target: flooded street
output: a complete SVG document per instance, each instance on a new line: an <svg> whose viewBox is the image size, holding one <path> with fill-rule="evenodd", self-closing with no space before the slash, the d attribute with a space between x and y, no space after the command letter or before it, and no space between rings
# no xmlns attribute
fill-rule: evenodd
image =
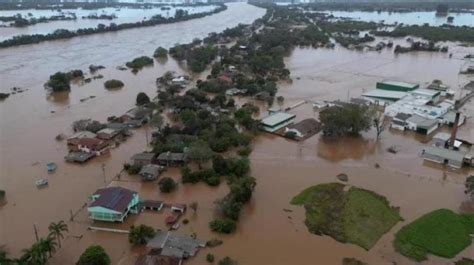
<svg viewBox="0 0 474 265"><path fill-rule="evenodd" d="M183 67L174 60L156 61L154 65L134 74L129 71L119 71L114 68L137 56L150 55L159 45L168 48L177 43L185 43L242 23L249 23L265 14L265 10L243 3L233 3L226 11L200 19L172 24L95 35L0 50L0 91L7 91L15 85L29 90L23 93L12 95L0 104L0 188L6 190L8 203L0 209L0 245L5 244L12 255L18 255L34 242L34 224L38 227L40 236L46 236L49 222L67 221L70 231L62 247L48 263L53 265L74 264L85 248L94 243L104 246L113 264L130 265L144 249L130 247L125 234L87 231L90 225L84 205L95 190L110 182L139 192L141 198L183 203L198 202L197 214L188 210L185 217L191 222L181 227L179 233L196 233L199 239L221 238L225 243L215 248L206 248L185 264L205 265L205 253L212 253L219 259L227 255L246 265L279 265L340 264L343 257L355 257L371 264L415 264L394 251L392 245L393 235L400 227L425 213L438 208L457 209L464 198L464 181L470 170L453 171L425 162L418 155L429 138L411 132L385 131L379 141L375 141L375 132L369 131L360 138L346 138L339 141L322 140L319 134L299 143L263 133L255 139L251 156L252 174L258 182L250 205L245 206L236 232L232 235L220 235L211 232L208 225L214 214L214 201L228 193L225 183L213 189L203 183L180 185L176 192L165 195L158 192L156 183L143 183L136 177L126 175L116 176L131 155L146 148L146 128L134 130L134 135L108 155L96 158L84 165L65 164L63 157L67 153L66 142L54 140L59 133L71 134L71 122L83 118L92 118L101 121L112 115L120 115L134 105L136 94L142 90L151 96L156 95L155 79L168 70L184 73ZM456 91L473 77L459 75L459 69L465 64L464 55L474 53L474 49L450 44L451 59L446 53L411 53L394 55L392 50L377 52L357 52L338 47L334 49L296 48L286 60L293 82L281 84L278 94L285 97L285 107L303 100L347 100L373 88L380 79L394 79L426 85L434 79L440 79ZM355 245L339 243L330 238L310 234L304 224L304 209L288 204L292 197L310 185L335 181L338 173L348 173L350 184L374 191L388 198L392 205L400 207L404 222L400 222L368 252ZM90 64L102 64L107 68L98 72L105 76L88 84L73 84L70 93L48 96L42 85L53 72L77 69L86 70ZM123 224L92 224L127 230L131 224L145 224L164 229L164 220L170 210L159 212L146 212L138 216L133 215ZM317 116L309 103L292 110L298 120ZM108 91L103 87L103 81L114 78L126 83L122 90ZM473 119L468 119L468 123L460 128L459 134L474 139ZM38 190L34 184L35 179L43 176L49 178L49 187ZM57 162L58 170L49 176L45 167L46 162ZM162 174L180 180L179 169L172 169ZM431 257L427 264L448 264L449 260ZM474 257L472 245L458 256ZM474 113L474 104L468 103L465 107L470 118ZM401 151L395 155L385 150L393 144ZM69 221L71 210L75 216L74 222ZM105 164L105 182L101 167ZM95 98L80 102L91 95Z"/></svg>

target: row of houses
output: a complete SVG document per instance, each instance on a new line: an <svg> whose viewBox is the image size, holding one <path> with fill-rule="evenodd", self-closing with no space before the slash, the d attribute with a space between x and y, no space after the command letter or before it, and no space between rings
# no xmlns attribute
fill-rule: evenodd
<svg viewBox="0 0 474 265"><path fill-rule="evenodd" d="M136 107L129 110L121 116L117 118L114 118L112 122L106 124L106 127L100 130L95 133L90 131L79 131L67 138L67 143L69 151L69 154L65 156L66 161L83 163L95 156L99 156L105 153L114 145L128 136L130 136L129 128L136 128L140 127L149 121L153 110L151 108L141 107Z"/></svg>

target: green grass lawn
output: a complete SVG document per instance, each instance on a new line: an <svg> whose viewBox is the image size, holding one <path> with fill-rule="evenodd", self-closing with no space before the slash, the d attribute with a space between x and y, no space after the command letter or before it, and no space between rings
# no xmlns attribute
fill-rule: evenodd
<svg viewBox="0 0 474 265"><path fill-rule="evenodd" d="M458 214L450 210L444 209L439 209L424 215L404 227L397 232L394 243L395 249L403 255L417 261L427 260L427 254L432 254L447 258L453 258L460 252L471 244L472 240L469 235L474 233L474 215L462 214Z"/></svg>
<svg viewBox="0 0 474 265"><path fill-rule="evenodd" d="M386 198L373 192L358 188L352 186L348 191L344 191L345 185L338 183L329 183L315 186L306 189L292 199L291 203L295 205L304 205L306 212L306 218L305 223L311 233L330 236L336 240L342 242L348 242L356 244L367 250L374 246L382 235L391 229L397 222L401 220L398 209L391 206Z"/></svg>

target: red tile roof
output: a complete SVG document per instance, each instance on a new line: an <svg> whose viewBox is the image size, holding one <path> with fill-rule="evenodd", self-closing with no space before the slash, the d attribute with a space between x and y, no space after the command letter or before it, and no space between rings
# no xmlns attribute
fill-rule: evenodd
<svg viewBox="0 0 474 265"><path fill-rule="evenodd" d="M80 138L78 142L79 145L88 147L90 149L95 149L102 144L103 144L103 141L96 138Z"/></svg>

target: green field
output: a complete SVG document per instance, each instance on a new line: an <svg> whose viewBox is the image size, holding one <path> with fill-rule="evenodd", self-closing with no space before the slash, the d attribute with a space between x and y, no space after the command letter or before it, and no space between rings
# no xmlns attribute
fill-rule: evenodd
<svg viewBox="0 0 474 265"><path fill-rule="evenodd" d="M471 244L470 234L474 234L474 215L462 214L458 214L450 210L444 209L439 209L424 215L402 228L395 236L394 246L397 251L403 255L408 257L416 261L426 260L428 253L447 258L453 258L460 252Z"/></svg>
<svg viewBox="0 0 474 265"><path fill-rule="evenodd" d="M401 219L398 208L391 207L387 199L373 192L355 187L348 187L343 184L337 183L330 183L314 186L306 189L292 199L291 203L295 205L304 205L306 212L306 218L305 223L311 233L330 236L336 240L342 242L347 242L356 244L367 250L373 247L380 237L391 229Z"/></svg>

